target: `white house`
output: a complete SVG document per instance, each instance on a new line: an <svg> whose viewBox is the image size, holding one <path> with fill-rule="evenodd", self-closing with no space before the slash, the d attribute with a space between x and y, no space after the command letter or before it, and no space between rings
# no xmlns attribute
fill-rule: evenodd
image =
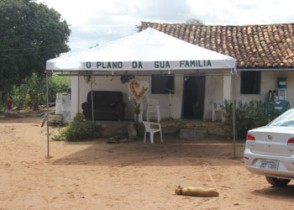
<svg viewBox="0 0 294 210"><path fill-rule="evenodd" d="M294 108L294 76L293 72L294 68L294 23L275 24L263 25L246 25L234 26L182 24L142 22L137 31L141 31L147 28L153 28L192 44L224 54L236 58L238 76L236 80L236 100L245 102L252 100L261 100L266 102L269 96L269 92L274 90L279 92L278 97L281 99L285 99L290 102L290 106ZM207 98L209 94L215 91L221 91L217 87L213 88L207 82L204 87ZM204 119L209 116L206 109ZM211 78L207 76L205 80L210 82ZM223 82L225 81L216 79L215 82Z"/></svg>

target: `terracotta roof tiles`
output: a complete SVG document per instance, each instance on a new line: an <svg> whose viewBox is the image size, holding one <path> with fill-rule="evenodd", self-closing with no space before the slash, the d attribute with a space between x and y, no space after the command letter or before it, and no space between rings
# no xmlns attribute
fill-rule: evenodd
<svg viewBox="0 0 294 210"><path fill-rule="evenodd" d="M237 58L237 64L238 68L247 68L245 69L258 68L277 69L294 68L294 23L284 24L258 25L231 26L211 25L176 24L163 23L142 22L140 27L138 26L139 31L143 30L149 27L153 28L180 39L199 46L224 54Z"/></svg>

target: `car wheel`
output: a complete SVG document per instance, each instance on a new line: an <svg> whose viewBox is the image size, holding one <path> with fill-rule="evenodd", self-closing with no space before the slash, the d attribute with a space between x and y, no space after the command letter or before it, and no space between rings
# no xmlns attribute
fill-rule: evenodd
<svg viewBox="0 0 294 210"><path fill-rule="evenodd" d="M269 183L273 186L276 187L283 187L287 185L291 180L290 179L286 179L273 177L266 176L266 179L268 182Z"/></svg>

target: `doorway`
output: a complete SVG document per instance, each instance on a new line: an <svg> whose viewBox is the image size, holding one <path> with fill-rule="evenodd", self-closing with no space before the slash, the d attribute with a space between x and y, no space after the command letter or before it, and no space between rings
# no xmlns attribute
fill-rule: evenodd
<svg viewBox="0 0 294 210"><path fill-rule="evenodd" d="M183 101L183 105L182 114L184 119L203 119L204 109L205 88L205 76L185 76L184 79L184 86Z"/></svg>

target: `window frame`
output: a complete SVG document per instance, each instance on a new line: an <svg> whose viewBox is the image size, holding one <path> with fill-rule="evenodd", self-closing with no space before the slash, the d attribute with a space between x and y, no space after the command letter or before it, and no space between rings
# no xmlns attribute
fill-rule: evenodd
<svg viewBox="0 0 294 210"><path fill-rule="evenodd" d="M174 94L175 92L175 75L168 75L152 74L151 77L151 94ZM170 91L166 90L168 89L172 90ZM171 84L166 84L169 83Z"/></svg>
<svg viewBox="0 0 294 210"><path fill-rule="evenodd" d="M240 94L245 95L256 95L260 94L261 90L261 71L241 71L240 88Z"/></svg>

